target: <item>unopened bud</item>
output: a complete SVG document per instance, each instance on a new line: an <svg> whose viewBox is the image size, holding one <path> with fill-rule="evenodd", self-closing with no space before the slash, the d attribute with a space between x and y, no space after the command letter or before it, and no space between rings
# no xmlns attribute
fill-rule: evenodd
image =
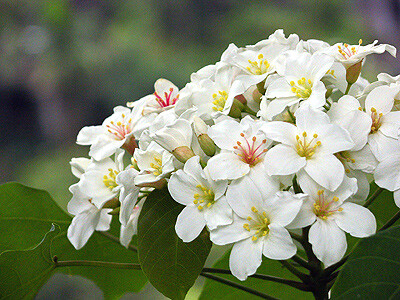
<svg viewBox="0 0 400 300"><path fill-rule="evenodd" d="M241 94L241 95L234 96L236 97L234 98L240 102L245 105L246 103L247 105L247 101L245 97L243 97L245 96Z"/></svg>
<svg viewBox="0 0 400 300"><path fill-rule="evenodd" d="M201 148L204 152L205 154L209 156L213 156L214 155L216 151L216 147L214 141L206 134L202 134L197 137Z"/></svg>
<svg viewBox="0 0 400 300"><path fill-rule="evenodd" d="M265 80L262 81L257 84L257 88L258 90L261 95L264 95L266 91L265 86Z"/></svg>
<svg viewBox="0 0 400 300"><path fill-rule="evenodd" d="M176 148L172 151L172 153L180 162L184 163L190 158L196 155L194 153L189 147L185 146L181 146Z"/></svg>
<svg viewBox="0 0 400 300"><path fill-rule="evenodd" d="M207 134L208 128L208 127L204 121L200 118L197 116L196 115L193 119L193 125L194 131L196 135L196 136L200 136L202 134Z"/></svg>
<svg viewBox="0 0 400 300"><path fill-rule="evenodd" d="M228 115L234 118L241 118L241 113L244 108L244 106L239 100L235 99L234 100L232 106Z"/></svg>
<svg viewBox="0 0 400 300"><path fill-rule="evenodd" d="M362 61L359 62L347 68L346 73L346 80L350 85L355 83L357 80L361 72L362 66Z"/></svg>
<svg viewBox="0 0 400 300"><path fill-rule="evenodd" d="M255 103L260 103L262 99L262 95L259 91L258 89L254 89L253 93L252 94L253 101L257 102Z"/></svg>

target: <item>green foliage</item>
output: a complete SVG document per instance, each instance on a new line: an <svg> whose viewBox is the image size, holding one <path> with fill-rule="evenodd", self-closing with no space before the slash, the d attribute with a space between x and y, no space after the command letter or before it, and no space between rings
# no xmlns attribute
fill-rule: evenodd
<svg viewBox="0 0 400 300"><path fill-rule="evenodd" d="M287 286L283 286L282 284L248 277L250 278L243 282L230 275L217 275L219 276L263 292L279 299L314 299L311 293L300 291L294 288ZM209 280L207 279L201 295L200 300L216 299L233 300L239 299L244 300L246 299L251 300L255 299L255 296L235 288L223 285L215 281ZM290 273L277 261L264 258L262 264L258 269L257 273L270 275L295 280L299 279ZM229 269L229 260L230 250L223 258L214 265L215 268Z"/></svg>
<svg viewBox="0 0 400 300"><path fill-rule="evenodd" d="M363 240L359 243L342 270L332 290L332 295L333 299L396 299L400 298L400 275L399 271L400 259L400 225L387 230L380 232L373 236Z"/></svg>
<svg viewBox="0 0 400 300"><path fill-rule="evenodd" d="M209 239L208 233L205 229L193 242L185 243L176 235L175 228L176 219L183 208L183 206L175 202L171 197L166 189L162 190L155 190L149 195L142 209L138 224L138 244L139 260L143 270L151 283L155 287L166 296L172 299L183 299L189 289L194 283L201 271L211 248L211 243Z"/></svg>
<svg viewBox="0 0 400 300"><path fill-rule="evenodd" d="M55 267L52 261L50 250L51 243L54 237L59 234L61 228L57 225L53 225L50 230L45 236L41 243L31 250L17 250L15 251L11 250L3 252L0 256L0 299L14 299L33 298L37 290L47 279Z"/></svg>
<svg viewBox="0 0 400 300"><path fill-rule="evenodd" d="M32 247L38 243L46 232L52 227L52 223L59 224L60 234L54 237L51 247L51 255L55 255L61 260L92 260L134 263L138 262L137 254L124 248L118 243L118 239L113 236L99 232L94 233L87 244L79 251L75 250L68 240L66 234L71 218L57 206L47 192L26 187L16 183L11 183L0 186L0 201L2 209L0 211L0 252L7 250L24 250ZM80 275L92 280L103 290L105 297L109 299L117 298L127 292L137 292L143 287L146 281L145 277L141 271L133 270L108 269L96 267L67 267L52 269L45 273L41 272L43 265L37 266L33 258L27 269L25 262L21 267L16 260L13 268L19 269L24 266L31 275L42 274L43 276L40 280L31 282L30 288L33 295L37 292L45 280L57 271L73 275ZM5 284L2 280L1 284L7 291L11 287L16 285L19 278L11 276ZM3 252L0 256L3 260L3 255L10 255L10 252Z"/></svg>

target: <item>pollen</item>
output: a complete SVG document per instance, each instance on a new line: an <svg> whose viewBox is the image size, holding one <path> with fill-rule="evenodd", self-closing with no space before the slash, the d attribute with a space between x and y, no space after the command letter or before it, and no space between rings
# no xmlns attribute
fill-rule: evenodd
<svg viewBox="0 0 400 300"><path fill-rule="evenodd" d="M258 240L262 237L265 237L269 232L269 228L270 222L268 218L267 213L264 211L261 212L253 206L251 209L252 213L252 216L248 216L247 219L249 223L242 224L244 229L252 234L252 241L256 242Z"/></svg>
<svg viewBox="0 0 400 300"><path fill-rule="evenodd" d="M296 135L297 144L296 145L296 149L299 156L304 157L307 159L311 158L314 155L317 148L321 146L321 141L317 140L318 136L317 134L313 134L313 138L309 140L307 137L307 132L304 131L302 134L302 140L299 135Z"/></svg>
<svg viewBox="0 0 400 300"><path fill-rule="evenodd" d="M304 77L303 77L297 81L297 83L294 81L290 81L291 89L292 93L293 93L299 98L305 99L309 98L312 92L313 83L311 79L307 79Z"/></svg>
<svg viewBox="0 0 400 300"><path fill-rule="evenodd" d="M315 202L313 205L313 211L315 215L319 218L323 220L326 220L335 213L343 211L343 208L339 207L337 207L338 205L339 199L337 196L333 196L329 201L329 198L325 195L324 190L319 190L317 193L317 197Z"/></svg>
<svg viewBox="0 0 400 300"><path fill-rule="evenodd" d="M119 173L119 172L110 168L110 169L107 170L109 171L108 175L104 175L103 178L103 182L106 187L111 190L112 190L119 185L116 182L116 177Z"/></svg>
<svg viewBox="0 0 400 300"><path fill-rule="evenodd" d="M265 139L261 140L254 136L250 138L246 137L246 135L242 132L240 136L241 141L237 141L234 147L234 153L237 154L242 161L250 165L250 167L254 166L260 162L263 156L267 150L266 146L267 140Z"/></svg>
<svg viewBox="0 0 400 300"><path fill-rule="evenodd" d="M198 210L202 210L205 208L210 208L215 202L215 196L213 191L208 187L199 184L195 187L197 188L198 192L193 195L194 200L193 201L194 204L197 205Z"/></svg>
<svg viewBox="0 0 400 300"><path fill-rule="evenodd" d="M153 175L158 176L162 174L162 159L161 155L157 154L153 157L154 163L150 163L150 166L153 170Z"/></svg>
<svg viewBox="0 0 400 300"><path fill-rule="evenodd" d="M165 94L160 96L157 92L154 92L155 99L161 108L164 108L172 106L176 104L176 103L179 99L179 94L177 94L174 98L173 95L173 88L169 88L169 93L165 92L163 93Z"/></svg>
<svg viewBox="0 0 400 300"><path fill-rule="evenodd" d="M372 134L377 132L381 126L382 124L382 118L383 114L382 113L378 113L376 109L373 106L371 109L371 116L372 122L371 129L370 133Z"/></svg>
<svg viewBox="0 0 400 300"><path fill-rule="evenodd" d="M211 108L215 111L223 111L226 101L228 97L228 93L225 91L219 91L217 95L217 93L215 93L212 95L213 99L212 104L214 104L215 105Z"/></svg>
<svg viewBox="0 0 400 300"><path fill-rule="evenodd" d="M132 132L134 124L132 124L132 119L125 115L126 114L121 114L116 121L111 121L107 124L103 125L107 128L107 130L115 140L124 140L128 134L129 135Z"/></svg>
<svg viewBox="0 0 400 300"><path fill-rule="evenodd" d="M344 59L348 59L354 55L358 53L359 50L362 43L362 39L359 39L358 45L356 46L351 46L351 47L346 43L343 44L343 47L339 45L338 46L338 51L342 56Z"/></svg>
<svg viewBox="0 0 400 300"><path fill-rule="evenodd" d="M263 54L259 54L257 57L257 60L253 61L252 60L248 60L249 67L248 65L246 68L246 70L250 73L255 75L259 75L267 73L270 69L271 66L270 66L269 62L265 59Z"/></svg>

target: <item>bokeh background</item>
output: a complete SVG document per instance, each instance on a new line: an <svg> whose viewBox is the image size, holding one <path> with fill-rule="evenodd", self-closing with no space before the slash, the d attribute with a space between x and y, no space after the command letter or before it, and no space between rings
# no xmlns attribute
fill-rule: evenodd
<svg viewBox="0 0 400 300"><path fill-rule="evenodd" d="M92 0L0 0L0 182L18 181L30 186L47 190L64 209L70 198L68 186L77 181L70 172L68 163L71 157L87 156L88 148L75 145L76 134L84 126L101 124L104 118L110 115L114 106L138 99L154 91L153 84L160 77L169 79L179 87L183 87L188 80L191 73L208 64L215 63L229 43L244 46L266 38L278 28L283 28L286 34L296 33L303 39L322 39L332 44L338 42L357 43L361 37L365 44L377 39L382 43L389 43L400 49L400 0L355 0L351 1L331 0L300 0L296 1L260 0L247 1L231 0L135 0L128 1ZM382 71L396 76L400 71L400 61L385 54L368 57L362 75L371 81L376 80L376 75Z"/></svg>

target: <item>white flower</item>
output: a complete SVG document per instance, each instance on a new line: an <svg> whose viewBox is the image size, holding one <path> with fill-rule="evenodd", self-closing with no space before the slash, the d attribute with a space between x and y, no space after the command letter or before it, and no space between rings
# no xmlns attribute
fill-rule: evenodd
<svg viewBox="0 0 400 300"><path fill-rule="evenodd" d="M365 110L372 120L371 130L368 141L372 151L378 160L382 160L387 152L385 146L393 140L397 140L399 136L400 122L400 111L392 111L395 96L400 92L400 85L395 86L381 86L376 88L369 93L365 101Z"/></svg>
<svg viewBox="0 0 400 300"><path fill-rule="evenodd" d="M315 108L321 108L326 102L325 97L326 89L321 79L331 67L334 61L332 57L324 54L317 54L312 55L306 52L300 53L293 51L288 51L283 66L276 70L281 77L272 82L268 87L265 96L268 98L273 99L268 107L267 113L269 119L282 112L287 107L300 102L308 104Z"/></svg>
<svg viewBox="0 0 400 300"><path fill-rule="evenodd" d="M133 134L134 128L137 121L140 116L136 112L132 112L129 108L118 106L114 108L114 114L105 119L102 125L98 126L90 126L82 128L78 134L77 143L81 145L91 145L89 155L96 160L101 160L114 154L116 150L124 146L128 152L132 153L137 146Z"/></svg>
<svg viewBox="0 0 400 300"><path fill-rule="evenodd" d="M240 77L243 80L248 80L249 75L256 78L250 80L256 80L253 82L257 83L262 81L270 74L275 73L275 65L279 55L288 50L294 49L299 39L297 35L291 34L287 39L285 36L282 29L279 29L267 39L261 41L254 45L247 46L244 48L238 48L233 44L230 45L223 55L224 61L228 63L236 66L242 69L247 76Z"/></svg>
<svg viewBox="0 0 400 300"><path fill-rule="evenodd" d="M134 206L130 214L130 217L128 221L125 225L121 223L120 234L120 242L124 247L128 248L129 245L132 239L133 235L137 234L137 226L140 213L144 203L145 199L140 200L138 204Z"/></svg>
<svg viewBox="0 0 400 300"><path fill-rule="evenodd" d="M210 159L207 164L212 178L215 180L226 179L237 179L249 173L250 169L260 163L264 163L264 155L272 141L265 139L264 134L258 131L264 122L253 120L250 116L246 116L239 123L232 119L224 120L212 126L208 131L209 136L222 151Z"/></svg>
<svg viewBox="0 0 400 300"><path fill-rule="evenodd" d="M256 84L258 80L252 81L244 81L237 77L240 73L242 69L226 64L221 64L217 69L213 80L207 78L199 81L188 84L182 91L182 99L178 103L176 107L177 114L180 114L187 109L193 106L197 107L198 109L197 115L205 121L209 121L213 119L221 113L227 115L230 113L234 99L234 97L243 93L252 85Z"/></svg>
<svg viewBox="0 0 400 300"><path fill-rule="evenodd" d="M69 189L73 196L73 197L68 204L68 212L75 215L68 229L67 236L70 241L77 250L81 249L85 245L92 234L96 231L105 231L109 230L112 216L107 213L111 211L111 209L100 209L91 203L90 198L81 192L78 184L74 184Z"/></svg>
<svg viewBox="0 0 400 300"><path fill-rule="evenodd" d="M260 129L265 133L266 137L281 143L275 146L268 151L265 156L265 166L269 175L288 175L296 173L303 169L319 184L330 190L334 190L342 183L344 176L344 168L340 161L334 154L343 151L353 148L354 144L350 137L348 132L335 124L331 124L328 116L324 113L308 106L304 106L296 111L296 126L287 122L274 121L266 124Z"/></svg>
<svg viewBox="0 0 400 300"><path fill-rule="evenodd" d="M206 225L210 230L217 228L217 226L226 225L232 223L232 211L228 204L224 195L227 187L227 180L213 181L210 177L206 166L203 171L199 162L199 156L191 157L186 163L183 170L179 170L171 176L168 185L169 192L175 201L186 206L178 216L175 228L178 236L185 242L189 242L195 239L201 232Z"/></svg>
<svg viewBox="0 0 400 300"><path fill-rule="evenodd" d="M310 196L304 202L298 215L288 228L301 228L311 225L309 232L309 241L312 245L313 251L317 257L327 267L339 261L345 253L347 248L345 233L346 232L353 236L361 238L367 237L375 233L376 229L376 223L374 215L366 208L346 200L357 191L356 179L352 178L346 178L340 186L333 192L322 187L315 182L304 172L299 172L298 177L300 186L305 193Z"/></svg>
<svg viewBox="0 0 400 300"><path fill-rule="evenodd" d="M176 148L181 147L186 147L190 148L192 141L193 134L191 125L189 121L183 119L179 119L152 134L150 137L162 147L172 153Z"/></svg>
<svg viewBox="0 0 400 300"><path fill-rule="evenodd" d="M173 155L163 148L156 143L155 142L151 142L146 150L137 149L134 154L134 158L140 171L138 175L135 177L134 181L137 186L145 186L149 184L154 184L161 181L168 176L175 170L174 163L174 159Z"/></svg>
<svg viewBox="0 0 400 300"><path fill-rule="evenodd" d="M379 42L376 40L371 44L365 46L361 46L362 40L360 39L358 45L349 45L345 43L338 43L326 49L324 49L321 51L335 58L335 60L343 64L346 69L362 61L367 55L375 53L380 54L386 51L388 51L392 56L396 57L396 47L386 44L375 45Z"/></svg>
<svg viewBox="0 0 400 300"><path fill-rule="evenodd" d="M390 191L394 191L394 199L397 206L400 207L400 173L400 145L398 139L394 142L389 144L390 146L387 152L391 154L386 155L384 159L380 162L375 170L374 177L377 185Z"/></svg>
<svg viewBox="0 0 400 300"><path fill-rule="evenodd" d="M263 255L270 259L283 260L290 258L296 253L296 247L291 238L289 233L284 227L290 223L296 216L302 204L303 195L294 195L288 192L278 192L274 197L269 194L265 195L262 191L262 187L247 176L240 179L240 183L236 187L237 197L240 201L232 202L231 206L234 212L233 224L216 228L210 232L210 237L213 243L220 245L224 245L234 243L230 256L229 266L232 274L241 280L244 280L250 275L254 274L261 263Z"/></svg>
<svg viewBox="0 0 400 300"><path fill-rule="evenodd" d="M89 164L84 174L82 174L78 184L81 191L90 198L92 203L99 209L108 201L118 196L120 187L116 182L116 177L119 172L123 170L123 162L124 150L117 149L114 162L111 158L106 158L102 160L98 161L93 160L91 164Z"/></svg>

